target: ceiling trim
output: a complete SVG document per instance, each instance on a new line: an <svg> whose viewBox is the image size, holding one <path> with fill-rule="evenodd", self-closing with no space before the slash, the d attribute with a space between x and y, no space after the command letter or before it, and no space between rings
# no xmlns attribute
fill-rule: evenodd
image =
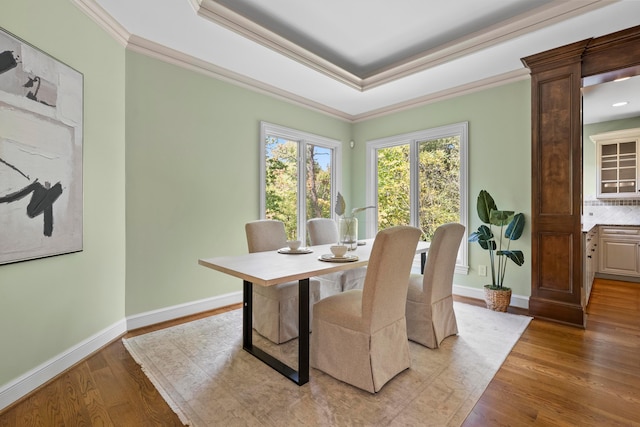
<svg viewBox="0 0 640 427"><path fill-rule="evenodd" d="M356 115L352 115L281 89L234 72L186 54L137 36L131 35L127 45L127 49L144 55L242 87L280 99L349 122L357 122L383 116L424 105L498 86L529 78L529 70L524 68L513 71L435 93L415 98L379 109Z"/></svg>
<svg viewBox="0 0 640 427"><path fill-rule="evenodd" d="M556 0L551 3L464 37L396 63L369 76L359 77L292 42L222 5L215 0L190 0L198 15L210 20L249 39L330 77L356 90L365 91L441 64L517 37L521 35L619 1L620 0L586 0L576 1Z"/></svg>
<svg viewBox="0 0 640 427"><path fill-rule="evenodd" d="M203 0L195 9L198 15L237 33L246 38L273 50L308 67L324 74L346 85L358 90L362 90L363 80L357 76L313 53L250 20L213 0Z"/></svg>
<svg viewBox="0 0 640 427"><path fill-rule="evenodd" d="M347 121L353 121L353 116L343 112L276 87L259 81L216 65L135 35L131 35L127 45L127 49L156 59L230 83L284 100Z"/></svg>
<svg viewBox="0 0 640 427"><path fill-rule="evenodd" d="M523 68L512 71L445 90L419 97L372 111L352 116L352 122L358 122L384 116L405 110L469 94L483 90L523 80L530 80L530 75L529 70Z"/></svg>
<svg viewBox="0 0 640 427"><path fill-rule="evenodd" d="M73 4L77 7L102 28L121 45L126 47L130 34L127 30L101 7L98 3L93 0L71 0Z"/></svg>
<svg viewBox="0 0 640 427"><path fill-rule="evenodd" d="M110 15L93 0L71 0L75 5L122 45L127 49L140 54L196 72L260 93L348 122L358 122L391 114L412 108L479 91L485 89L529 78L528 70L524 68L464 85L409 100L379 109L356 115L349 114L276 87L245 76L222 67L129 33ZM198 0L190 0L195 8Z"/></svg>

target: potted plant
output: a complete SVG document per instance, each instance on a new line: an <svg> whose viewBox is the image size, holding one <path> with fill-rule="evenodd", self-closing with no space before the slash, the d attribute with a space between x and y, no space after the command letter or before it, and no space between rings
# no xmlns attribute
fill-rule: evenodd
<svg viewBox="0 0 640 427"><path fill-rule="evenodd" d="M489 254L492 282L484 286L485 292L485 302L490 310L507 312L511 297L511 289L504 284L506 269L509 259L519 266L524 265L524 256L521 250L512 250L510 246L511 242L520 238L524 229L525 219L523 214L512 211L499 210L494 200L487 191L481 190L477 199L477 210L479 218L486 225L482 225L468 237L469 242L478 242L482 249L487 250ZM493 227L499 227L499 234L494 236Z"/></svg>

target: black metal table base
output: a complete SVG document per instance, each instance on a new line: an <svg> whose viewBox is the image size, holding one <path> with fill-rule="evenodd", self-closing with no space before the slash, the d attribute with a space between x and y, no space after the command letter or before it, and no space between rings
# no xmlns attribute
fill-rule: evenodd
<svg viewBox="0 0 640 427"><path fill-rule="evenodd" d="M253 345L252 334L253 330L252 325L252 295L253 283L246 281L243 282L243 349L294 382L300 386L306 384L309 380L309 278L299 280L299 324L298 347L298 369L297 371L256 346Z"/></svg>

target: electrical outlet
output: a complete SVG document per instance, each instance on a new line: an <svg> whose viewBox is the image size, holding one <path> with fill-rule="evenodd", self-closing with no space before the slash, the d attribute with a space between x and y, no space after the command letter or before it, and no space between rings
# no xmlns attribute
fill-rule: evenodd
<svg viewBox="0 0 640 427"><path fill-rule="evenodd" d="M487 266L485 265L479 265L478 268L478 274L481 276L487 276Z"/></svg>

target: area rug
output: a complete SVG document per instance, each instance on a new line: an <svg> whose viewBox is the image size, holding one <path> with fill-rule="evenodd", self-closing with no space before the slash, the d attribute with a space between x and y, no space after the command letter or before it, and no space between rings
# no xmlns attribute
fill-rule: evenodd
<svg viewBox="0 0 640 427"><path fill-rule="evenodd" d="M123 340L124 345L184 424L195 426L455 426L461 425L531 320L530 317L490 311L482 307L454 302L460 335L446 338L438 349L429 349L410 342L412 366L391 380L375 395L341 382L315 369L310 370L310 382L300 387L246 352L242 350L242 311L236 310ZM254 344L280 358L295 368L297 364L297 339L278 346L271 344L254 332Z"/></svg>

